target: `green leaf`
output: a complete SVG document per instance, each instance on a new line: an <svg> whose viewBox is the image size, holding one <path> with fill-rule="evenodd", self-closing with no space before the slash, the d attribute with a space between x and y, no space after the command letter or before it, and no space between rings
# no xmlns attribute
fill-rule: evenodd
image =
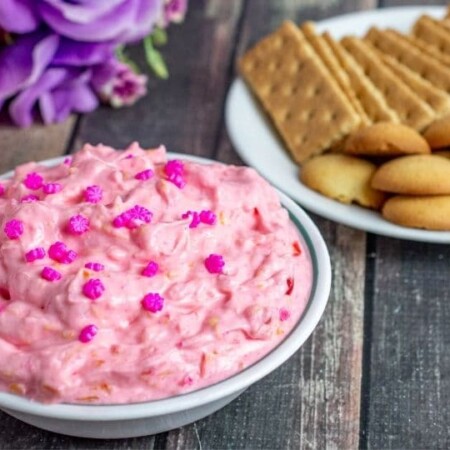
<svg viewBox="0 0 450 450"><path fill-rule="evenodd" d="M158 77L162 79L167 79L169 76L168 70L163 58L160 52L154 48L151 34L144 39L144 48L147 62L149 66Z"/></svg>
<svg viewBox="0 0 450 450"><path fill-rule="evenodd" d="M153 41L154 45L159 46L165 45L167 43L168 39L167 33L164 29L160 28L155 28L152 34Z"/></svg>

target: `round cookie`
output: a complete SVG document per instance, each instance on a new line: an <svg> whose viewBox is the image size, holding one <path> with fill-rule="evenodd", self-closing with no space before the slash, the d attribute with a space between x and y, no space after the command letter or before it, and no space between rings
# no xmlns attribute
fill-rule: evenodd
<svg viewBox="0 0 450 450"><path fill-rule="evenodd" d="M412 155L394 159L386 163L379 167L372 178L371 185L373 188L392 193L410 195L429 195L450 194L450 160L441 156L440 155Z"/></svg>
<svg viewBox="0 0 450 450"><path fill-rule="evenodd" d="M433 230L450 230L450 195L444 195L442 196L425 196L421 197L405 196L394 196L387 200L382 209L382 214L387 220L403 226Z"/></svg>
<svg viewBox="0 0 450 450"><path fill-rule="evenodd" d="M426 130L423 135L426 140L432 149L438 149L450 146L450 114L432 123Z"/></svg>
<svg viewBox="0 0 450 450"><path fill-rule="evenodd" d="M429 144L431 148L442 148L450 146L450 115L442 118L434 122L427 128L423 134L423 136Z"/></svg>
<svg viewBox="0 0 450 450"><path fill-rule="evenodd" d="M344 153L348 154L372 156L395 156L413 154L426 154L430 153L430 148L427 142L418 132L411 128L401 124L386 122L380 122L373 125L360 129L348 137L344 146Z"/></svg>
<svg viewBox="0 0 450 450"><path fill-rule="evenodd" d="M385 194L370 187L370 180L377 167L372 163L355 157L339 154L325 154L309 160L303 164L300 174L300 179L305 185L318 192L326 196L344 203L349 204L353 202L369 208L379 209L385 200Z"/></svg>

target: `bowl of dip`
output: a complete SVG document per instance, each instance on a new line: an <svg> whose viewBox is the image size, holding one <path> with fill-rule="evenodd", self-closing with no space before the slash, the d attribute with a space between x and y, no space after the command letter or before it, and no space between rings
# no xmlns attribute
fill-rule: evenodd
<svg viewBox="0 0 450 450"><path fill-rule="evenodd" d="M331 279L329 256L324 242L314 223L296 203L266 183L253 169L223 165L203 158L166 152L163 147L146 153L135 144L120 153L103 146L87 146L71 160L61 158L23 165L2 177L0 246L3 266L0 276L0 358L8 363L0 369L0 409L16 418L43 429L74 436L111 439L149 435L180 427L213 413L240 395L245 389L277 368L299 349L317 325L328 301Z"/></svg>

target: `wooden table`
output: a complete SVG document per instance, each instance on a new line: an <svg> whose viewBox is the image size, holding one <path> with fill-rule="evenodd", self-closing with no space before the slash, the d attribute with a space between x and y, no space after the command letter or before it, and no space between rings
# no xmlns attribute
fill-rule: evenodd
<svg viewBox="0 0 450 450"><path fill-rule="evenodd" d="M194 424L160 435L125 440L99 441L66 437L39 430L0 412L0 449L57 449L61 448L132 449L276 449L295 448L316 449L387 448L450 448L450 343L449 246L404 241L372 235L337 224L313 215L329 247L333 270L333 284L329 304L319 326L301 350L279 369L249 389L235 401L217 413ZM18 132L2 129L0 135L0 173L30 159L42 159L72 152L85 142L110 144L120 149L135 139L149 147L163 143L172 151L197 154L231 163L241 163L233 149L225 131L223 106L227 90L235 75L235 59L252 43L273 29L286 17L298 22L308 19L317 20L352 11L399 5L405 1L343 0L191 0L186 24L170 29L170 42L164 50L172 75L167 82L151 80L148 96L132 107L119 110L103 108L85 117L71 119L63 125ZM133 49L133 56L143 61L140 49ZM425 2L445 5L446 0Z"/></svg>

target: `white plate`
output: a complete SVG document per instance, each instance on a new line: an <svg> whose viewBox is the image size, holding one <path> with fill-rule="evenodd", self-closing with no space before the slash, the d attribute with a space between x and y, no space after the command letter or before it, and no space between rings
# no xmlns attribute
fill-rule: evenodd
<svg viewBox="0 0 450 450"><path fill-rule="evenodd" d="M309 189L300 182L298 176L298 167L290 158L241 78L233 82L227 97L226 106L226 124L231 139L238 153L245 162L256 169L267 179L309 210L331 220L359 229L378 234L404 239L441 243L450 243L450 232L428 231L398 226L383 219L380 214L355 205L345 205L325 197ZM317 23L317 30L321 32L328 30L337 39L349 34L363 36L372 24L381 27L392 27L404 32L408 30L417 18L424 13L438 17L444 16L444 7L401 7L349 14Z"/></svg>

